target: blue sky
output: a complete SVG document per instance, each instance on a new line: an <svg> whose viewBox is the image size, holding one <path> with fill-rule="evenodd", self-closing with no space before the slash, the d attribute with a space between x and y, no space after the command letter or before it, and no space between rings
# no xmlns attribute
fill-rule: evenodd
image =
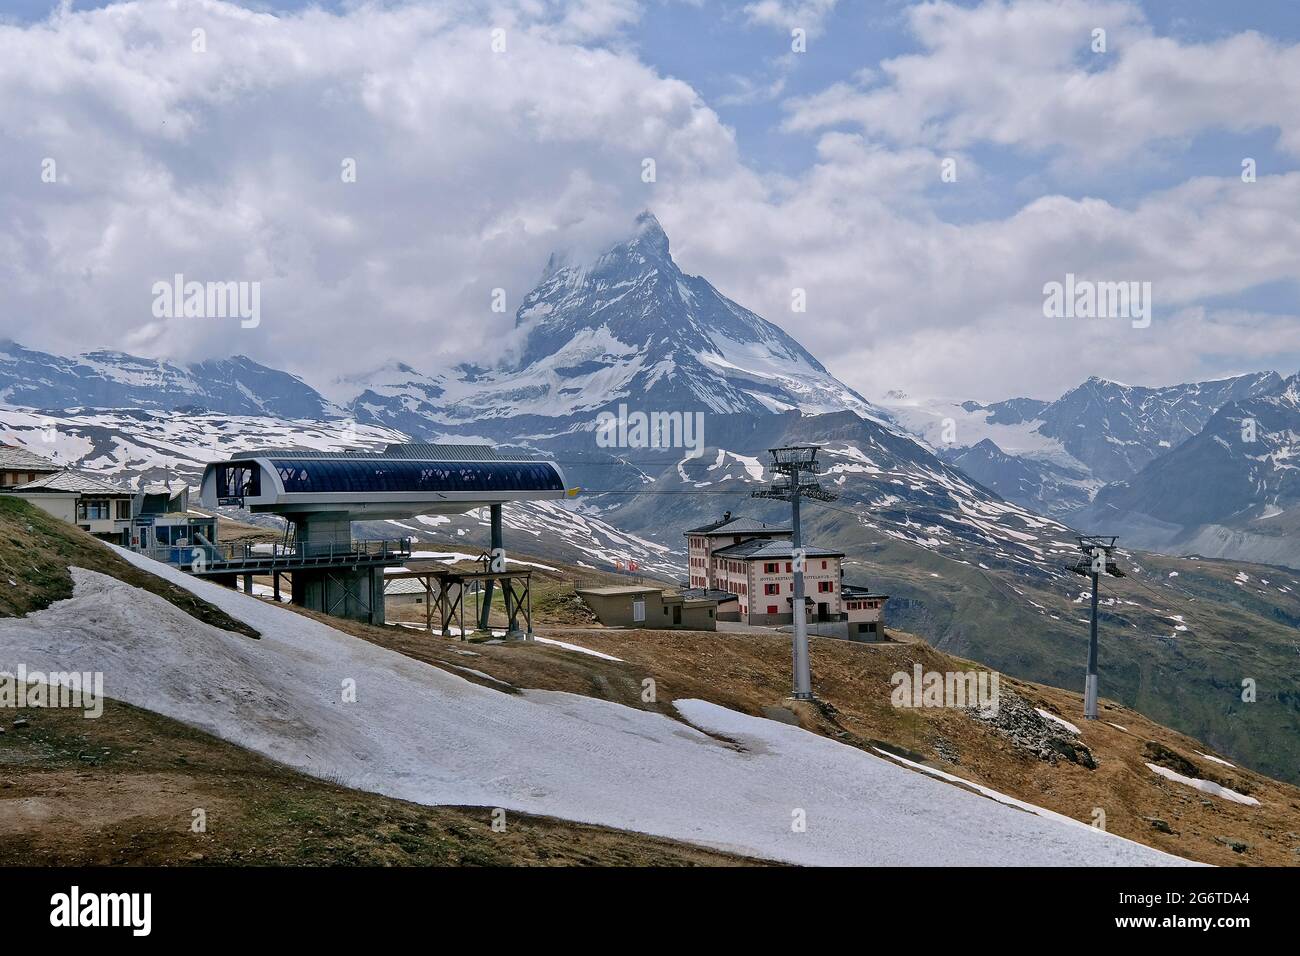
<svg viewBox="0 0 1300 956"><path fill-rule="evenodd" d="M452 0L448 3L359 5L244 4L276 17L241 17L238 6L142 0L129 16L102 17L102 3L73 3L52 20L50 2L10 0L1 6L0 89L10 107L0 166L63 152L77 201L47 190L0 186L10 244L28 251L2 278L24 306L75 317L11 335L32 345L72 350L111 314L122 348L183 358L231 350L306 368L383 361L392 344L361 334L344 354L301 336L302 321L331 325L330 344L348 338L361 311L398 338L433 321L454 321L471 333L421 338L416 357L430 369L511 347L509 320L479 313L488 287L506 287L517 303L553 247L600 248L644 206L656 210L681 265L793 333L839 375L869 394L893 388L995 400L1014 392L1050 397L1090 374L1154 384L1268 367L1290 374L1299 367L1300 19L1291 0L1234 4L1205 0L956 0L946 3L761 0L721 3L680 0ZM167 329L136 317L136 289L169 264L267 276L285 320L232 347L223 332ZM1042 285L1067 273L1154 283L1158 318L1150 330L1052 325L1041 318ZM369 175L349 194L328 186L339 156L359 154ZM512 31L509 57L483 55L491 26ZM191 26L205 24L212 40L203 57L183 55ZM789 314L791 289L807 288L812 316ZM647 186L636 177L644 156L658 160L659 180ZM958 182L942 182L937 169L946 157L957 161ZM1105 55L1089 50L1092 27L1108 30ZM807 29L807 52L790 52L792 26ZM1239 182L1243 157L1256 160L1258 182ZM163 224L145 239L131 229L143 217Z"/></svg>

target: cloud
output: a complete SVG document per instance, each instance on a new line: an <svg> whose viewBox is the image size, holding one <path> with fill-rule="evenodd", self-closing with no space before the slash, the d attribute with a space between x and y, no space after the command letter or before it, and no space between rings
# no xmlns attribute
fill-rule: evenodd
<svg viewBox="0 0 1300 956"><path fill-rule="evenodd" d="M938 159L921 150L901 155L842 136L812 173L778 194L760 180L715 186L707 197L694 195L661 210L684 268L710 276L724 292L790 329L837 374L870 395L901 385L912 393L1002 399L1012 392L1051 397L1092 373L1138 382L1168 383L1269 363L1259 344L1272 338L1285 356L1295 335L1286 329L1293 308L1270 318L1256 310L1259 333L1242 337L1240 313L1200 304L1274 283L1293 283L1300 270L1300 172L1245 183L1235 178L1200 178L1149 196L1131 210L1100 200L1045 196L1004 219L964 224L945 223L929 211L916 181L938 182ZM1043 285L1069 274L1098 281L1152 282L1155 312L1150 329L1135 329L1123 320L1050 320L1043 317ZM791 288L807 289L808 315L790 315Z"/></svg>
<svg viewBox="0 0 1300 956"><path fill-rule="evenodd" d="M748 21L753 24L771 27L788 33L792 28L803 28L811 37L820 34L826 21L837 5L838 0L758 0L744 6L743 11Z"/></svg>
<svg viewBox="0 0 1300 956"><path fill-rule="evenodd" d="M790 101L784 127L795 132L848 124L895 143L957 150L982 142L1035 152L1060 151L1082 164L1104 165L1123 161L1151 142L1185 139L1206 130L1251 131L1277 127L1282 148L1300 157L1300 45L1286 45L1249 31L1207 43L1182 43L1154 34L1137 5L1111 0L989 0L971 8L941 1L911 7L907 23L923 51L883 61L879 83L837 83L818 93ZM1093 30L1105 29L1106 53L1092 51Z"/></svg>
<svg viewBox="0 0 1300 956"><path fill-rule="evenodd" d="M379 363L395 354L420 356L428 364L474 357L493 359L513 328L513 310L538 278L550 245L595 244L616 235L655 194L641 178L643 158L655 158L659 180L692 176L698 167L735 163L733 136L687 84L657 75L633 56L573 39L610 30L629 5L587 3L530 17L527 5L439 4L266 15L214 0L143 1L99 10L57 13L48 23L0 27L0 94L7 106L0 141L0 277L6 292L5 336L64 350L109 346L186 358L243 352L308 371ZM249 331L219 320L157 320L151 315L152 284L177 273L198 281L255 280L262 284L262 324ZM506 290L507 314L490 311L494 288ZM43 158L55 162L57 182L41 181ZM504 29L505 52L493 53L492 30ZM356 183L343 182L343 162L356 161ZM194 52L194 30L205 30L205 52Z"/></svg>
<svg viewBox="0 0 1300 956"><path fill-rule="evenodd" d="M266 15L214 0L144 0L103 9L58 12L42 24L0 27L0 287L6 291L0 335L56 352L111 347L187 360L241 352L320 382L399 358L432 373L464 359L492 365L516 344L513 313L557 247L584 257L626 232L636 211L651 206L669 233L678 262L789 331L847 382L872 395L899 384L912 392L997 400L1014 391L1052 397L1089 374L1164 383L1268 364L1268 342L1295 353L1294 310L1233 307L1231 297L1300 276L1300 173L1195 178L1123 204L1043 193L1002 217L950 222L943 213L987 185L980 144L1037 142L1082 149L1090 122L1106 156L1111 136L1184 136L1213 122L1282 123L1296 101L1244 102L1258 59L1283 87L1297 76L1290 49L1249 33L1190 47L1157 37L1131 4L993 2L969 9L927 2L910 13L924 52L862 69L840 98L856 126L833 128L829 98L803 100L789 115L792 136L815 135L815 162L798 174L762 172L746 164L732 132L690 85L648 67L628 41L633 5L455 2ZM1043 319L1042 285L1065 276L1152 282L1156 313L1151 328ZM263 319L256 330L218 319L155 319L151 286L178 273L197 281L260 281ZM1106 22L1114 63L1075 75L1089 29ZM1220 82L1199 114L1180 84L1199 70ZM809 314L789 314L793 287L807 290ZM940 161L958 158L960 182L942 183ZM56 161L57 182L41 181L45 158ZM496 288L505 289L507 312L490 310ZM206 30L206 53L193 52L193 30ZM644 159L655 159L657 182L642 181ZM356 161L356 183L342 181L344 161ZM493 29L504 30L505 52L493 53Z"/></svg>

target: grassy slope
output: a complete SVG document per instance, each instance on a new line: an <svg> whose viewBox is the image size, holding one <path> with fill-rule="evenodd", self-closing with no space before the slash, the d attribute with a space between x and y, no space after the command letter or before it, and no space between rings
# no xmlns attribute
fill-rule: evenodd
<svg viewBox="0 0 1300 956"><path fill-rule="evenodd" d="M1154 720L1199 738L1221 753L1280 780L1300 780L1300 585L1287 594L1271 586L1264 595L1233 583L1238 572L1290 586L1300 573L1221 561L1197 561L1136 552L1122 562L1133 578L1105 580L1101 595L1127 602L1101 607L1101 693L1138 710ZM980 569L883 536L842 516L822 514L812 520L820 543L832 540L854 557L846 564L847 581L865 581L893 596L886 615L891 623L923 636L940 649L981 661L1016 676L1060 687L1082 688L1088 641L1088 603L1078 600L1087 587L1087 579L1071 576L1064 582L1031 578L1011 568ZM1241 700L1243 678L1255 678L1259 692L1253 704ZM1178 632L1172 614L1181 614L1188 629Z"/></svg>
<svg viewBox="0 0 1300 956"><path fill-rule="evenodd" d="M490 808L426 807L338 786L294 772L258 755L164 717L111 700L100 718L87 721L76 711L26 710L29 725L0 734L0 865L534 865L732 865L755 862L639 834L510 813L503 833L492 830ZM191 832L194 808L206 811L206 833Z"/></svg>
<svg viewBox="0 0 1300 956"><path fill-rule="evenodd" d="M814 687L830 708L795 705L799 722L807 729L868 750L875 742L961 777L1090 823L1096 808L1104 810L1109 831L1182 856L1220 865L1300 865L1300 789L1240 768L1228 768L1199 756L1196 751L1214 753L1207 745L1170 730L1121 705L1104 700L1103 720L1082 724L1080 695L1050 687L1004 678L1002 687L1081 726L1082 738L1099 764L1095 770L1063 760L1053 764L1029 755L964 711L949 709L897 709L890 704L891 674L920 663L925 670L964 670L980 666L937 651L921 641L880 647L814 638ZM560 630L553 636L624 659L622 664L539 644L469 644L402 629L346 624L347 631L438 666L468 666L519 687L551 689L587 695L676 716L671 700L698 697L754 715L772 716L789 707L789 638L775 635L674 631ZM1262 806L1241 806L1158 777L1147 768L1152 741L1190 763L1197 775L1256 797ZM643 679L656 681L656 702L642 702ZM495 683L452 671L498 691L511 692ZM1151 819L1163 820L1173 832L1157 830ZM1246 844L1244 853L1229 848L1233 842Z"/></svg>
<svg viewBox="0 0 1300 956"><path fill-rule="evenodd" d="M72 596L73 583L69 568L78 567L101 572L156 594L204 622L254 638L260 637L256 631L185 590L139 570L121 558L99 540L21 500L0 495L0 616L21 616Z"/></svg>

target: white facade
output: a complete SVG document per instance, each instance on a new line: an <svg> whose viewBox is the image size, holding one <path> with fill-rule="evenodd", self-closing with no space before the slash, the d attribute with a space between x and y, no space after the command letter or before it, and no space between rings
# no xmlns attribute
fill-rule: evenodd
<svg viewBox="0 0 1300 956"><path fill-rule="evenodd" d="M730 513L720 522L687 531L690 586L716 589L737 594L740 622L762 625L790 624L793 616L794 576L789 530L746 518L731 518ZM805 610L809 621L881 622L885 596L869 594L858 587L851 607L842 592L842 554L806 546L804 573Z"/></svg>
<svg viewBox="0 0 1300 956"><path fill-rule="evenodd" d="M741 595L741 620L753 623L787 623L771 619L791 616L794 591L793 559L751 558L741 562L718 556L716 564L743 564L742 580L746 587L746 594ZM809 618L837 618L843 611L840 592L842 559L838 554L821 557L811 557L806 560L804 572L804 589Z"/></svg>

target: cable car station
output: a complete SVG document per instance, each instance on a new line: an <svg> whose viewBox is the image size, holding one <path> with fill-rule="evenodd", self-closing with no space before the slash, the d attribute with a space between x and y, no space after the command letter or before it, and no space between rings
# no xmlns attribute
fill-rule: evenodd
<svg viewBox="0 0 1300 956"><path fill-rule="evenodd" d="M187 571L235 586L242 578L245 590L251 592L253 575L271 576L277 598L282 575L289 575L292 603L322 613L378 624L385 623L384 592L388 568L404 567L411 556L410 538L393 541L359 541L352 538L352 522L413 518L418 515L460 514L486 507L491 515L491 560L488 568L476 576L486 595L481 621L485 623L494 585L502 585L513 620L521 608L506 565L500 508L508 502L566 498L564 475L554 462L502 457L487 445L392 444L379 453L335 453L269 450L238 453L230 459L206 466L200 497L205 507L241 507L255 514L275 514L286 520L284 541L272 545L224 547L207 540L195 540ZM454 575L436 576L444 589ZM530 632L532 615L525 615Z"/></svg>

